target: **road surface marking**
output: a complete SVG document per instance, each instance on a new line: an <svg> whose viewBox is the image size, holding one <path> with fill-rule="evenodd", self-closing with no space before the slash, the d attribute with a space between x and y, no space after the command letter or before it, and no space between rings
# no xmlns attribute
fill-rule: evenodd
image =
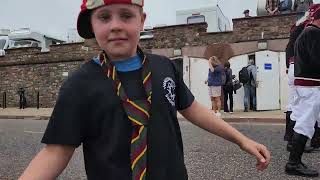
<svg viewBox="0 0 320 180"><path fill-rule="evenodd" d="M285 126L285 124L283 123L278 123L262 122L230 122L229 124L245 125L250 125L265 126Z"/></svg>
<svg viewBox="0 0 320 180"><path fill-rule="evenodd" d="M26 133L39 134L45 133L43 132L28 131L23 131Z"/></svg>

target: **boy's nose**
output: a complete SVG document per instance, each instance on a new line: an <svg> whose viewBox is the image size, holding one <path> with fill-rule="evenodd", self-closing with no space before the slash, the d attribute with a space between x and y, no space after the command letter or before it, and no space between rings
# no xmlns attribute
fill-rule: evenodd
<svg viewBox="0 0 320 180"><path fill-rule="evenodd" d="M111 32L112 31L119 31L123 29L123 23L118 19L117 18L113 18L110 23Z"/></svg>

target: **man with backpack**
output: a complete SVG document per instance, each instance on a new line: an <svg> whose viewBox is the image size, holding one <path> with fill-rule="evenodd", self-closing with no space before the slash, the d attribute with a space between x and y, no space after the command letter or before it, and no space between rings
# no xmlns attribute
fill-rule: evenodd
<svg viewBox="0 0 320 180"><path fill-rule="evenodd" d="M242 84L243 84L244 88L244 112L248 112L249 107L250 97L252 97L252 100L253 110L256 111L256 86L257 88L256 77L257 69L254 62L254 59L249 59L248 66L242 68L239 72L239 79Z"/></svg>

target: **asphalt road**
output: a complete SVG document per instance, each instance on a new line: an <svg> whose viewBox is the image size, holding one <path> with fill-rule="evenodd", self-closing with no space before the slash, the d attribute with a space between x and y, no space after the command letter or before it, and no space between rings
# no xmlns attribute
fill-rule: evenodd
<svg viewBox="0 0 320 180"><path fill-rule="evenodd" d="M232 125L248 136L266 145L272 153L272 161L268 169L262 173L255 170L255 159L240 150L236 145L208 133L198 128L186 121L180 121L183 136L185 153L185 161L188 171L190 180L221 180L225 179L256 180L298 180L309 179L292 176L288 176L284 174L284 166L288 158L288 154L285 150L285 144L282 140L284 125L270 124L251 124L245 123ZM0 180L10 180L17 179L30 161L41 148L43 146L39 143L46 125L48 121L30 120L0 120ZM58 179L68 180L79 179L86 179L84 168L81 148L79 148L63 173ZM304 154L304 160L307 164L317 168L320 172L320 153Z"/></svg>

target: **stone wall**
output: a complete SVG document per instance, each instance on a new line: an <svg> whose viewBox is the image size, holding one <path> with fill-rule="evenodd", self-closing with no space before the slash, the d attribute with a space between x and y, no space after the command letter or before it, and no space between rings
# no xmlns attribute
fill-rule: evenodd
<svg viewBox="0 0 320 180"><path fill-rule="evenodd" d="M290 14L270 16L261 16L257 17L243 18L233 19L233 31L221 32L206 33L207 23L202 23L190 25L179 25L155 28L153 30L154 38L140 41L141 45L147 49L180 48L187 46L200 46L213 44L220 43L233 43L247 41L256 41L262 39L262 32L264 39L285 39L289 37L289 32L291 27L296 20L297 16L295 13Z"/></svg>
<svg viewBox="0 0 320 180"><path fill-rule="evenodd" d="M236 42L257 40L262 38L262 32L263 34L263 38L266 39L279 39L288 38L289 32L291 28L291 27L295 22L297 18L296 14L285 14L283 15L267 16L263 16L247 18L233 19L234 31L233 31L235 39Z"/></svg>
<svg viewBox="0 0 320 180"><path fill-rule="evenodd" d="M64 72L71 72L78 68L83 61L73 61L69 62L50 63L40 64L35 64L12 66L0 67L0 74L1 78L0 83L1 100L0 102L3 106L3 94L5 91L7 102L7 107L15 107L19 106L19 96L17 92L19 87L25 87L26 91L27 106L36 107L37 105L37 94L39 91L39 103L40 107L51 107L54 105L57 94L60 87L65 77L63 75Z"/></svg>
<svg viewBox="0 0 320 180"><path fill-rule="evenodd" d="M23 48L7 50L5 56L0 57L0 103L3 108L4 92L6 95L6 103L7 107L17 107L19 104L19 96L17 92L19 87L25 87L26 91L27 105L30 107L37 107L37 95L39 91L39 103L40 107L52 107L55 103L58 91L64 79L63 73L71 73L78 68L83 62L99 52L98 49L91 47L85 47L83 43L72 43L74 44L55 45L50 47L50 52L41 52L39 48Z"/></svg>
<svg viewBox="0 0 320 180"><path fill-rule="evenodd" d="M90 59L99 52L99 48L94 40L89 40L84 43L78 43L50 46L50 52L41 53L39 48L23 48L7 50L6 55L0 58L0 103L3 107L3 93L6 92L7 98L7 107L17 107L19 98L17 93L18 87L27 87L26 90L28 105L35 108L37 104L37 94L39 91L40 97L40 107L52 107L55 103L59 87L65 78L62 73L69 72L69 74L80 66L84 61ZM296 14L269 16L247 18L233 19L234 26L233 31L217 33L206 33L207 24L203 23L188 25L179 25L154 28L153 32L154 36L152 39L141 40L140 46L148 52L158 49L181 49L187 47L192 47L205 46L220 43L230 43L250 41L255 41L261 39L262 31L264 39L284 39L288 38L290 28L296 18Z"/></svg>

